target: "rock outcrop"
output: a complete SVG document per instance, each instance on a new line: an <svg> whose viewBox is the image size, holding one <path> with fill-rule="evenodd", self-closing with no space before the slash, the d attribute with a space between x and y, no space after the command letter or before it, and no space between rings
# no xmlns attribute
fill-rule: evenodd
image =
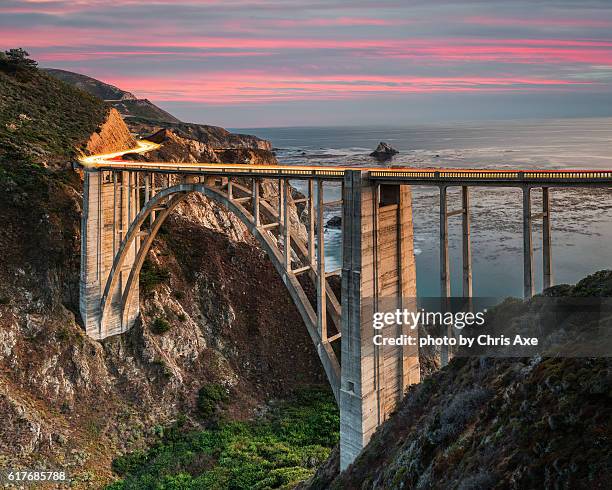
<svg viewBox="0 0 612 490"><path fill-rule="evenodd" d="M162 122L128 118L126 122L132 131L139 134L151 134L161 130L168 130L180 137L195 140L219 149L242 148L258 149L268 151L272 151L272 146L269 141L250 135L232 133L221 127L183 122L176 123Z"/></svg>
<svg viewBox="0 0 612 490"><path fill-rule="evenodd" d="M151 135L145 137L149 140L163 145L160 148L144 157L150 160L154 160L174 162L226 163L268 165L274 165L278 163L273 153L264 147L269 147L269 142L259 144L252 142L249 138L245 138L244 146L227 147L228 141L208 138L201 140L187 135L183 132L176 132L172 129L164 128ZM238 145L243 139L238 135L233 135L232 144Z"/></svg>
<svg viewBox="0 0 612 490"><path fill-rule="evenodd" d="M374 157L380 161L384 161L389 160L395 155L399 153L399 151L395 149L388 144L384 142L380 142L376 149L369 155Z"/></svg>
<svg viewBox="0 0 612 490"><path fill-rule="evenodd" d="M326 226L328 228L340 229L342 226L342 217L340 216L334 216L327 221Z"/></svg>
<svg viewBox="0 0 612 490"><path fill-rule="evenodd" d="M123 150L127 148L136 148L136 141L124 123L122 117L116 109L111 108L105 121L96 132L92 134L86 144L86 151L90 154L99 154L115 152Z"/></svg>

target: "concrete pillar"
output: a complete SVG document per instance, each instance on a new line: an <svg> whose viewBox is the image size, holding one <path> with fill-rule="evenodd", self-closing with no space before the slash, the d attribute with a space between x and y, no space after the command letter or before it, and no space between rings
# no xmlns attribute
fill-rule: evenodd
<svg viewBox="0 0 612 490"><path fill-rule="evenodd" d="M136 243L131 246L123 268L118 272L121 276L116 289L110 293L111 303L110 313L101 324L101 301L112 266L115 254L119 248L129 226L128 215L133 216L136 208L135 193L129 188L130 180L127 172L122 172L120 179L114 174L85 168L84 177L83 208L81 231L80 312L87 334L96 339L101 339L126 330L121 321L121 295L135 257ZM131 305L130 322L134 321L139 312L139 303L138 294L134 294Z"/></svg>
<svg viewBox="0 0 612 490"><path fill-rule="evenodd" d="M253 215L255 226L259 227L261 223L260 220L260 207L259 194L260 194L259 190L260 188L258 179L254 177L252 184L252 201Z"/></svg>
<svg viewBox="0 0 612 490"><path fill-rule="evenodd" d="M531 189L528 187L523 187L523 251L524 273L524 298L531 298L535 293L534 282L533 259L532 226L531 203Z"/></svg>
<svg viewBox="0 0 612 490"><path fill-rule="evenodd" d="M416 295L415 261L414 261L410 188L406 186L381 186L379 199L376 186L367 180L367 174L360 171L346 171L343 190L343 235L341 373L340 404L340 466L343 470L355 459L377 428L395 408L403 396L408 385L419 381L418 348L374 345L374 336L382 332L373 329L372 315L382 303L387 311L392 302L397 307L406 307L403 298L409 303ZM382 330L384 336L398 336L397 326L392 326L390 330Z"/></svg>
<svg viewBox="0 0 612 490"><path fill-rule="evenodd" d="M553 285L552 258L551 226L550 205L550 201L549 188L545 187L542 190L543 212L543 289L547 289Z"/></svg>
<svg viewBox="0 0 612 490"><path fill-rule="evenodd" d="M472 268L470 218L470 203L469 188L466 186L462 186L462 235L463 281L463 296L470 299L473 295L472 280Z"/></svg>
<svg viewBox="0 0 612 490"><path fill-rule="evenodd" d="M450 297L451 295L450 273L449 258L448 235L448 221L447 198L447 186L440 186L440 203L439 207L440 219L440 282L440 293L441 297Z"/></svg>
<svg viewBox="0 0 612 490"><path fill-rule="evenodd" d="M439 245L440 257L440 297L444 299L450 298L451 294L450 262L449 255L448 220L447 186L440 186L440 197L439 212L440 218L439 222L440 230L440 241ZM448 346L442 345L440 352L440 360L441 366L446 366L450 359L450 351ZM442 305L448 305L448 301L443 301ZM451 326L446 334L451 333Z"/></svg>
<svg viewBox="0 0 612 490"><path fill-rule="evenodd" d="M291 248L290 227L289 210L290 186L288 180L285 178L281 196L283 204L283 213L286 218L282 227L284 239L283 238L284 246L284 256L285 268L287 272L291 272Z"/></svg>
<svg viewBox="0 0 612 490"><path fill-rule="evenodd" d="M322 180L319 180L317 190L317 271L316 278L317 300L317 325L319 333L323 342L327 341L327 320L326 287L325 262L324 225L324 184Z"/></svg>
<svg viewBox="0 0 612 490"><path fill-rule="evenodd" d="M308 252L309 264L314 272L315 268L315 204L314 180L308 180L308 215L309 219L308 238Z"/></svg>
<svg viewBox="0 0 612 490"><path fill-rule="evenodd" d="M278 205L279 227L279 233L284 221L284 211L282 203L282 198L284 191L284 180L279 178L278 183Z"/></svg>
<svg viewBox="0 0 612 490"><path fill-rule="evenodd" d="M101 172L95 170L85 169L84 174L83 206L81 228L81 259L80 282L80 312L87 334L94 338L100 338L100 303L103 289L100 264L102 239L101 220Z"/></svg>

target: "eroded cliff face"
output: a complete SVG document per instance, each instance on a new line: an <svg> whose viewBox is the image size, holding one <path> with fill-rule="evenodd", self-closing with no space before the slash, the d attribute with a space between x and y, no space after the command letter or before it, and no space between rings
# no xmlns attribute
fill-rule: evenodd
<svg viewBox="0 0 612 490"><path fill-rule="evenodd" d="M130 148L136 148L136 141L123 121L122 117L116 109L112 108L109 112L105 122L100 126L96 132L91 135L86 145L86 151L90 154L99 154L115 152Z"/></svg>
<svg viewBox="0 0 612 490"><path fill-rule="evenodd" d="M126 122L132 131L139 134L151 134L163 129L170 131L181 137L199 141L215 148L246 148L272 151L272 146L270 142L251 135L238 134L230 132L221 127L191 123L154 121L136 118L127 118Z"/></svg>
<svg viewBox="0 0 612 490"><path fill-rule="evenodd" d="M143 158L152 161L156 161L200 163L226 163L268 165L274 165L278 163L275 156L269 149L270 143L253 137L244 137L240 135L234 135L237 139L230 144L242 146L227 147L223 146L231 143L226 140L217 142L208 138L199 139L191 136L187 137L184 133L168 129L161 129L145 138L149 140L162 145L159 149L150 153Z"/></svg>
<svg viewBox="0 0 612 490"><path fill-rule="evenodd" d="M142 319L130 332L98 343L87 338L78 324L78 291L80 236L81 186L78 174L66 169L53 173L44 171L25 174L26 182L0 178L1 247L10 252L0 264L0 418L0 461L8 466L26 467L39 463L47 467L62 467L69 471L77 487L96 487L112 478L110 462L120 452L144 447L157 425L169 423L183 413L192 427L205 423L195 412L197 391L206 383L219 383L229 392L230 401L224 409L229 417L249 417L271 398L282 396L300 384L326 383L318 359L302 321L272 265L235 217L199 196L192 196L163 227L148 260L141 287ZM134 143L129 132L114 110L87 146L90 152L103 153L117 150L120 145ZM166 156L182 161L219 155L215 147L177 136L175 154ZM272 162L273 156L252 148L236 149L240 153ZM273 183L265 192L274 193ZM292 220L298 222L295 211Z"/></svg>

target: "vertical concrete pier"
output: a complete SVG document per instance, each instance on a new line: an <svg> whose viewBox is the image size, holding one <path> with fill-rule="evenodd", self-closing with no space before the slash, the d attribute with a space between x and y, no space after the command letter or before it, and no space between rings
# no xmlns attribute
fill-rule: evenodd
<svg viewBox="0 0 612 490"><path fill-rule="evenodd" d="M469 186L462 186L462 259L463 265L463 288L462 293L464 298L472 298L473 293L472 278L472 257L471 253L470 208L470 203Z"/></svg>
<svg viewBox="0 0 612 490"><path fill-rule="evenodd" d="M552 260L551 224L550 207L550 195L548 187L542 187L543 219L542 227L543 233L542 241L543 245L542 253L543 261L543 289L547 289L553 285Z"/></svg>
<svg viewBox="0 0 612 490"><path fill-rule="evenodd" d="M122 172L118 175L113 173L86 169L84 173L83 212L81 234L80 312L87 334L96 339L101 339L126 330L127 326L122 325L121 310L121 298L135 257L136 243L131 244L121 269L116 273L120 274L115 290L110 292L111 304L107 318L103 322L101 306L105 287L111 271L118 247L125 235L136 210L135 193L130 184L129 172ZM132 296L130 306L130 326L139 314L139 300L137 289Z"/></svg>
<svg viewBox="0 0 612 490"><path fill-rule="evenodd" d="M523 241L524 283L524 298L531 298L535 293L533 263L532 219L531 208L531 187L523 187Z"/></svg>
<svg viewBox="0 0 612 490"><path fill-rule="evenodd" d="M374 345L373 337L380 332L386 336L397 336L402 334L395 325L392 331L375 331L372 325L372 315L384 299L387 311L391 301L396 301L396 307L404 307L401 298L415 298L416 284L410 187L402 185L377 185L367 180L366 173L359 171L346 171L344 179L343 197L342 342L340 402L340 466L342 470L352 462L367 443L375 430L395 408L403 396L408 385L419 381L418 352L416 348Z"/></svg>

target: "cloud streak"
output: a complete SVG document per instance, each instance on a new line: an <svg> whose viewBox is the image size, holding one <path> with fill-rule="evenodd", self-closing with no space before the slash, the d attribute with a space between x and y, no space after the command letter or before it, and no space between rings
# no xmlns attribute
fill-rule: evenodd
<svg viewBox="0 0 612 490"><path fill-rule="evenodd" d="M556 93L562 91L571 97L586 93L612 93L612 80L608 72L612 62L612 3L595 0L542 1L538 2L491 0L487 2L448 0L442 2L398 1L214 0L171 2L167 0L5 0L0 7L0 46L23 46L44 65L83 72L157 101L187 102L223 105L254 104L261 108L266 103L318 100L372 101L389 95L407 101L424 94Z"/></svg>
<svg viewBox="0 0 612 490"><path fill-rule="evenodd" d="M111 83L120 86L127 86L151 99L169 102L196 102L214 105L310 100L356 99L366 96L392 96L412 94L483 92L509 92L525 90L563 90L569 88L588 88L595 83L575 80L532 78L452 77L417 77L361 75L353 76L340 75L318 76L304 76L264 72L222 72L220 73L208 73L204 78L195 73L188 76L183 75L180 79L172 77L159 77L153 84L149 78L132 77L128 78L112 78Z"/></svg>

